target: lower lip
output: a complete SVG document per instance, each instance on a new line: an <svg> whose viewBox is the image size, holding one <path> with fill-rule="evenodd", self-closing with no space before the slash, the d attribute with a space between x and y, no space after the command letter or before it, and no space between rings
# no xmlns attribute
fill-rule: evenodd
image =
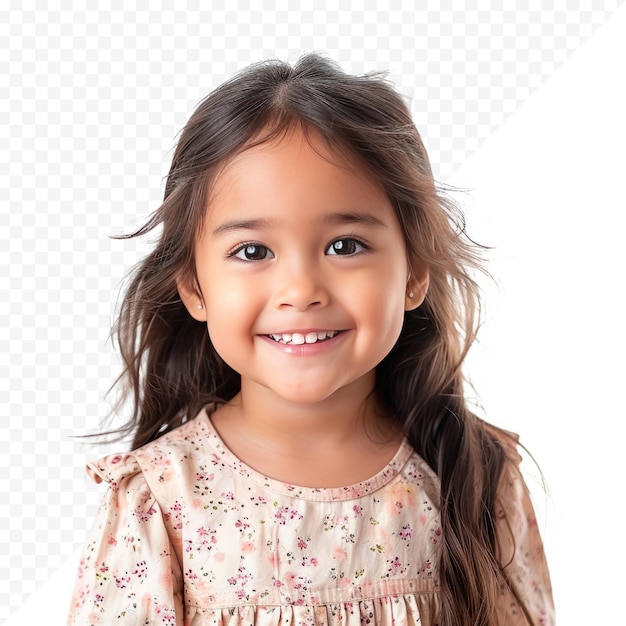
<svg viewBox="0 0 626 626"><path fill-rule="evenodd" d="M341 331L332 338L310 344L295 344L278 342L265 335L259 336L274 348L285 354L297 356L312 356L320 354L333 347L343 340L346 331Z"/></svg>

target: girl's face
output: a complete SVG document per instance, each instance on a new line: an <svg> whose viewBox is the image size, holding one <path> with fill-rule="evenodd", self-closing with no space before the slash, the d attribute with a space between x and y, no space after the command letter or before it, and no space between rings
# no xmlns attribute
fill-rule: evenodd
<svg viewBox="0 0 626 626"><path fill-rule="evenodd" d="M261 390L291 403L315 403L352 390L369 393L375 385L375 367L394 346L402 327L404 311L419 306L425 294L429 277L426 270L410 275L402 232L394 211L384 191L363 168L338 153L330 151L321 139L294 130L284 137L244 151L227 164L215 180L203 229L197 240L195 256L199 293L180 284L179 291L189 311L197 320L206 321L212 343L224 361L242 376L242 394Z"/></svg>

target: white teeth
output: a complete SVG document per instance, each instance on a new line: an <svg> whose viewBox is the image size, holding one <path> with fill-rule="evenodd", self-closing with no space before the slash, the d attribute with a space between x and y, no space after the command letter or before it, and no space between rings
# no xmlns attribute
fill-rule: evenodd
<svg viewBox="0 0 626 626"><path fill-rule="evenodd" d="M326 339L330 339L337 335L338 331L323 331L317 332L313 331L306 334L298 333L293 333L273 334L269 335L272 339L280 343L289 343L293 345L312 344Z"/></svg>

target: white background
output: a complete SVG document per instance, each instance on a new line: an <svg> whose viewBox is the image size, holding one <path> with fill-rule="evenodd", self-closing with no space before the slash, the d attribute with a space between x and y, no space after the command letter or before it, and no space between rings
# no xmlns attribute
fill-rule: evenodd
<svg viewBox="0 0 626 626"><path fill-rule="evenodd" d="M624 577L620 568L626 554L621 521L622 442L625 336L623 319L626 144L624 61L626 57L626 8L617 1L591 11L556 2L549 12L539 5L480 11L476 5L458 13L443 4L416 12L408 1L392 11L327 10L322 3L304 3L298 11L281 2L273 12L255 12L243 2L235 9L130 11L119 6L87 13L52 4L43 12L31 7L0 12L1 107L0 170L2 327L0 362L3 397L0 448L1 611L8 624L64 623L80 547L102 492L84 480L84 460L106 453L109 448L86 449L69 437L95 430L111 403L103 396L119 369L107 337L119 282L148 245L108 240L109 235L131 230L159 203L175 137L200 98L247 63L274 55L292 61L307 50L323 51L353 72L384 69L408 98L440 180L469 190L457 197L467 208L469 233L492 247L490 269L499 284L485 282L487 320L467 367L490 421L520 433L543 471L549 491L543 491L529 462L528 471L552 572L559 624L618 623Z"/></svg>

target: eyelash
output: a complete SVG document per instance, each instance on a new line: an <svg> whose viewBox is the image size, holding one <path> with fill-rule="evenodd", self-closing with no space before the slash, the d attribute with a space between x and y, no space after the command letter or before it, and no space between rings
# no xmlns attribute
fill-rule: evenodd
<svg viewBox="0 0 626 626"><path fill-rule="evenodd" d="M227 253L227 257L246 262L252 262L264 260L268 257L260 259L243 258L238 254L245 253L246 250L250 248L263 249L268 252L273 256L271 252L267 247L262 244L254 242L245 242L240 244L231 250Z"/></svg>
<svg viewBox="0 0 626 626"><path fill-rule="evenodd" d="M268 258L273 258L274 256L270 249L265 245L255 242L244 242L234 248L227 253L227 257L245 262L254 262L266 260ZM341 237L334 240L327 247L325 253L331 256L357 256L369 250L369 246L362 240L358 238L350 236L351 237ZM334 246L341 242L350 242L350 244L359 248L352 253L344 254L337 253L336 248L334 253L328 253ZM265 250L265 254L263 258L243 258L239 255L246 252L250 248ZM268 252L271 256L267 256Z"/></svg>
<svg viewBox="0 0 626 626"><path fill-rule="evenodd" d="M327 247L326 252L328 255L328 250L331 250L336 244L340 243L348 242L352 245L355 245L361 249L356 251L349 254L344 255L336 253L330 256L355 256L359 255L368 250L369 250L369 246L365 242L360 239L353 237L342 237L337 239L336 239Z"/></svg>

